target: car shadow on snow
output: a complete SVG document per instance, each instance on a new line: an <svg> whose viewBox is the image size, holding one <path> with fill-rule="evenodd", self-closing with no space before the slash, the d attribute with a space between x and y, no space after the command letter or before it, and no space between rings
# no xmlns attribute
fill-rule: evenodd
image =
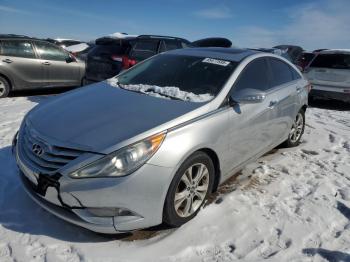
<svg viewBox="0 0 350 262"><path fill-rule="evenodd" d="M56 95L61 94L78 88L80 87L68 87L70 88L65 87L63 88L50 88L31 90L27 90L15 91L11 93L10 93L9 97L25 97L30 101L35 103L39 103L44 99L49 97L53 97Z"/></svg>
<svg viewBox="0 0 350 262"><path fill-rule="evenodd" d="M328 250L321 248L307 248L302 250L303 253L309 256L314 256L318 254L319 255L323 258L330 262L343 262L350 261L350 254L345 253L338 251L334 251Z"/></svg>

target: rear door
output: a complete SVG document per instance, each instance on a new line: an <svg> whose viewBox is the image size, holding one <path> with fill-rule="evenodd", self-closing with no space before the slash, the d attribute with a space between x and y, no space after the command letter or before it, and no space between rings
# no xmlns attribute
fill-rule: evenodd
<svg viewBox="0 0 350 262"><path fill-rule="evenodd" d="M270 107L274 115L274 120L272 124L271 134L273 137L273 144L276 145L283 141L289 133L291 126L299 108L299 102L298 93L304 90L300 83L301 76L288 64L281 59L269 57L267 58L271 74L271 88L268 93L271 98L272 103Z"/></svg>
<svg viewBox="0 0 350 262"><path fill-rule="evenodd" d="M350 93L350 54L342 53L321 53L312 61L306 74L306 76L313 85L313 89L320 90L337 92L344 93Z"/></svg>
<svg viewBox="0 0 350 262"><path fill-rule="evenodd" d="M160 40L156 39L137 39L134 44L130 53L130 57L138 62L142 61L148 58L157 54L160 43Z"/></svg>
<svg viewBox="0 0 350 262"><path fill-rule="evenodd" d="M244 163L251 158L264 152L266 152L274 139L273 125L274 119L274 113L270 105L275 96L267 94L265 99L259 103L242 103L230 109L229 116L230 128L229 126L230 142L229 140L232 169ZM243 89L256 89L265 92L270 89L270 76L267 62L265 58L258 58L249 63L242 72L236 81L230 93L238 92Z"/></svg>
<svg viewBox="0 0 350 262"><path fill-rule="evenodd" d="M35 41L35 46L41 62L47 75L47 86L57 87L74 86L79 86L81 82L80 75L80 65L76 62L67 62L67 59L69 59L69 53L65 51L61 48L55 45L48 42L40 41Z"/></svg>
<svg viewBox="0 0 350 262"><path fill-rule="evenodd" d="M1 66L0 68L1 72L7 76L13 81L14 87L16 90L21 89L30 89L45 86L46 80L44 70L42 65L39 59L37 59L33 46L30 40L1 40L0 59Z"/></svg>

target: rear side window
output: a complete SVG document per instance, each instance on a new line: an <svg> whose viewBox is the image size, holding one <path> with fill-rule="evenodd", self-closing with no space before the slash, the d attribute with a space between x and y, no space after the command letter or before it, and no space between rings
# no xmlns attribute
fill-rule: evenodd
<svg viewBox="0 0 350 262"><path fill-rule="evenodd" d="M69 55L58 47L50 43L46 42L35 42L36 47L39 55L40 55L41 59L47 60L64 61L68 58Z"/></svg>
<svg viewBox="0 0 350 262"><path fill-rule="evenodd" d="M160 52L168 51L171 50L178 49L182 48L182 47L179 41L175 40L163 40L161 44Z"/></svg>
<svg viewBox="0 0 350 262"><path fill-rule="evenodd" d="M264 91L268 90L270 88L269 81L269 73L267 63L265 58L258 58L248 64L239 77L234 86L233 92L234 91L236 91L246 89L255 89L259 90Z"/></svg>
<svg viewBox="0 0 350 262"><path fill-rule="evenodd" d="M94 56L102 58L109 58L114 55L123 55L127 53L128 47L115 44L111 44L107 45L97 45L89 52L89 56Z"/></svg>
<svg viewBox="0 0 350 262"><path fill-rule="evenodd" d="M159 41L143 40L138 40L140 41L136 41L131 52L131 57L139 61L146 59L156 54L157 52Z"/></svg>
<svg viewBox="0 0 350 262"><path fill-rule="evenodd" d="M272 75L271 83L272 87L278 86L292 81L294 80L293 73L290 66L286 63L281 60L273 58L269 58L269 59Z"/></svg>
<svg viewBox="0 0 350 262"><path fill-rule="evenodd" d="M350 55L348 54L319 54L312 62L310 66L311 67L325 68L340 69L350 69Z"/></svg>
<svg viewBox="0 0 350 262"><path fill-rule="evenodd" d="M32 45L29 41L17 40L4 40L3 42L2 40L1 51L1 55L8 56L18 57L27 58L36 58L35 55Z"/></svg>

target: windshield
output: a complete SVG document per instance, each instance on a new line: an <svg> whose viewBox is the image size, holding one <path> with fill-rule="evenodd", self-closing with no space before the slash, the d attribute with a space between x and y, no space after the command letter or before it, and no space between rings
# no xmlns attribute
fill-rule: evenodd
<svg viewBox="0 0 350 262"><path fill-rule="evenodd" d="M119 87L152 95L163 96L161 97L180 99L185 101L198 102L204 102L213 99L220 91L238 64L235 62L221 60L202 57L197 57L180 55L162 54L150 59L119 75L117 79L110 80L110 82L118 85Z"/></svg>
<svg viewBox="0 0 350 262"><path fill-rule="evenodd" d="M313 61L310 66L311 67L323 68L342 69L350 69L350 55L348 54L319 54Z"/></svg>

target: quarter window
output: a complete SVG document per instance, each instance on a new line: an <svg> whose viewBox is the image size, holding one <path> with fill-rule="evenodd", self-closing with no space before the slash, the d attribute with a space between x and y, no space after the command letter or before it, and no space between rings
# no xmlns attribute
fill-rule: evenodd
<svg viewBox="0 0 350 262"><path fill-rule="evenodd" d="M269 89L270 88L269 81L269 75L267 63L265 59L263 58L258 58L248 64L239 77L234 86L233 92L245 89L256 89L261 91L265 91Z"/></svg>
<svg viewBox="0 0 350 262"><path fill-rule="evenodd" d="M272 87L274 87L290 82L294 80L293 75L293 74L289 65L282 61L278 59L273 58L269 58L272 74Z"/></svg>
<svg viewBox="0 0 350 262"><path fill-rule="evenodd" d="M52 44L44 42L35 42L35 43L38 53L42 59L47 60L64 61L67 59L69 55L58 47Z"/></svg>
<svg viewBox="0 0 350 262"><path fill-rule="evenodd" d="M6 40L2 42L1 55L8 56L18 57L27 58L36 58L35 55L32 45L29 41L15 40L13 40L7 41Z"/></svg>

